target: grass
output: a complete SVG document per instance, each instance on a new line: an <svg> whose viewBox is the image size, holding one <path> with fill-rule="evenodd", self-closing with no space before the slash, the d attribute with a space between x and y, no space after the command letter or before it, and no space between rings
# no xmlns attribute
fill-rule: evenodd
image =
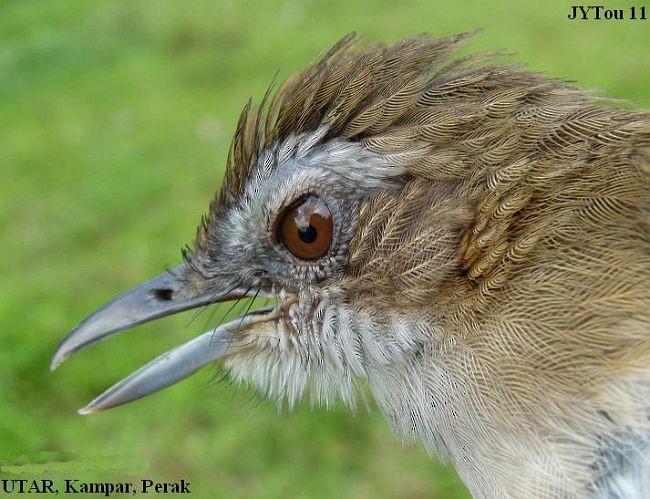
<svg viewBox="0 0 650 499"><path fill-rule="evenodd" d="M47 365L57 342L81 318L116 293L179 261L181 246L192 239L195 226L218 185L230 139L240 109L250 95L260 97L277 68L284 77L352 29L386 43L421 31L446 34L483 27L471 45L471 49L506 48L519 52L515 59L530 62L530 66L647 107L650 103L647 76L650 72L648 21L567 21L568 7L560 2L529 4L514 1L449 3L348 0L251 2L221 1L172 2L75 0L43 2L32 0L0 0L0 224L3 233L0 248L0 391L0 478L50 477L95 480L137 480L141 475L160 480L189 479L194 497L468 497L452 468L430 459L417 447L402 447L377 411L312 410L304 405L291 414L281 413L245 388L211 383L215 373L211 368L147 400L97 416L81 418L73 412L112 383L160 353L210 327L209 313L190 323L191 313L139 328L86 351L51 374ZM18 465L31 464L17 476Z"/></svg>

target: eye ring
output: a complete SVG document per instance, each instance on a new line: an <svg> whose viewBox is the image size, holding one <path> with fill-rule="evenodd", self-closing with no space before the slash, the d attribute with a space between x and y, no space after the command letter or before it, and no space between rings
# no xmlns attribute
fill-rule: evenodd
<svg viewBox="0 0 650 499"><path fill-rule="evenodd" d="M314 195L308 195L300 198L286 209L281 215L279 224L277 225L276 238L287 250L299 259L310 261L318 259L326 255L331 246L333 237L333 221L331 212L325 202L320 198Z"/></svg>

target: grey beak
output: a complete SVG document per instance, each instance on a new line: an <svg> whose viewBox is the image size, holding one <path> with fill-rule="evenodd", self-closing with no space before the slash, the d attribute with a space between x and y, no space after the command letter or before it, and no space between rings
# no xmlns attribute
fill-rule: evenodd
<svg viewBox="0 0 650 499"><path fill-rule="evenodd" d="M250 290L235 288L197 292L185 277L184 267L180 266L165 273L155 277L118 296L85 319L59 344L50 364L52 370L73 354L120 331L165 316L217 302L230 300L246 296ZM233 321L203 335L159 357L121 382L117 384L80 411L84 414L95 412L131 401L168 386L188 376L205 364L232 352L234 347L232 333L234 328L253 320L260 320L260 313Z"/></svg>
<svg viewBox="0 0 650 499"><path fill-rule="evenodd" d="M246 295L246 290L234 289L219 291L212 290L200 293L193 291L189 284L183 279L184 267L180 266L155 277L121 294L90 315L66 336L57 348L50 365L52 371L65 360L75 353L118 332L152 320L209 304L237 298Z"/></svg>
<svg viewBox="0 0 650 499"><path fill-rule="evenodd" d="M267 309L227 323L163 354L110 388L83 408L78 411L82 415L90 414L130 402L167 387L191 375L206 364L230 354L241 350L244 346L236 343L233 334L241 325L259 321L261 317L265 317L272 309Z"/></svg>

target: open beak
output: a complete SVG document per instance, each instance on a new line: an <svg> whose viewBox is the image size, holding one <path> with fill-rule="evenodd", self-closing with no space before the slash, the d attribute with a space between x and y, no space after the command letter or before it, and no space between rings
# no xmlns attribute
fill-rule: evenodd
<svg viewBox="0 0 650 499"><path fill-rule="evenodd" d="M199 292L184 276L183 265L153 278L118 296L85 319L59 344L50 364L51 371L73 354L120 331L155 319L198 307L248 296L250 290L240 288L214 289ZM192 374L204 365L241 349L233 335L238 329L247 327L256 322L267 321L271 318L272 308L255 312L222 325L160 356L112 387L80 410L80 414L92 413L120 405L145 396L177 382Z"/></svg>

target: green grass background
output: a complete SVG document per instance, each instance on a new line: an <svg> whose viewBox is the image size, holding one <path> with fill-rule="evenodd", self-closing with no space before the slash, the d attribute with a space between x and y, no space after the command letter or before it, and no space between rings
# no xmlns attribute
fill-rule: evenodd
<svg viewBox="0 0 650 499"><path fill-rule="evenodd" d="M452 468L429 458L418 447L402 447L376 409L350 414L341 407L330 411L303 406L291 414L283 413L245 388L212 383L215 369L205 369L189 380L135 404L90 417L78 417L74 411L120 378L160 353L209 328L221 314L204 314L191 324L191 313L144 326L87 350L50 374L47 363L59 339L88 313L116 293L176 263L220 181L229 141L240 109L250 95L260 98L277 68L284 77L351 30L385 42L426 31L441 35L484 27L469 46L473 49L509 48L530 66L646 107L650 106L650 21L568 21L568 2L402 2L358 0L306 1L206 1L0 0L0 478L61 477L95 480L137 480L141 475L160 480L189 479L195 497L454 498L468 495Z"/></svg>

